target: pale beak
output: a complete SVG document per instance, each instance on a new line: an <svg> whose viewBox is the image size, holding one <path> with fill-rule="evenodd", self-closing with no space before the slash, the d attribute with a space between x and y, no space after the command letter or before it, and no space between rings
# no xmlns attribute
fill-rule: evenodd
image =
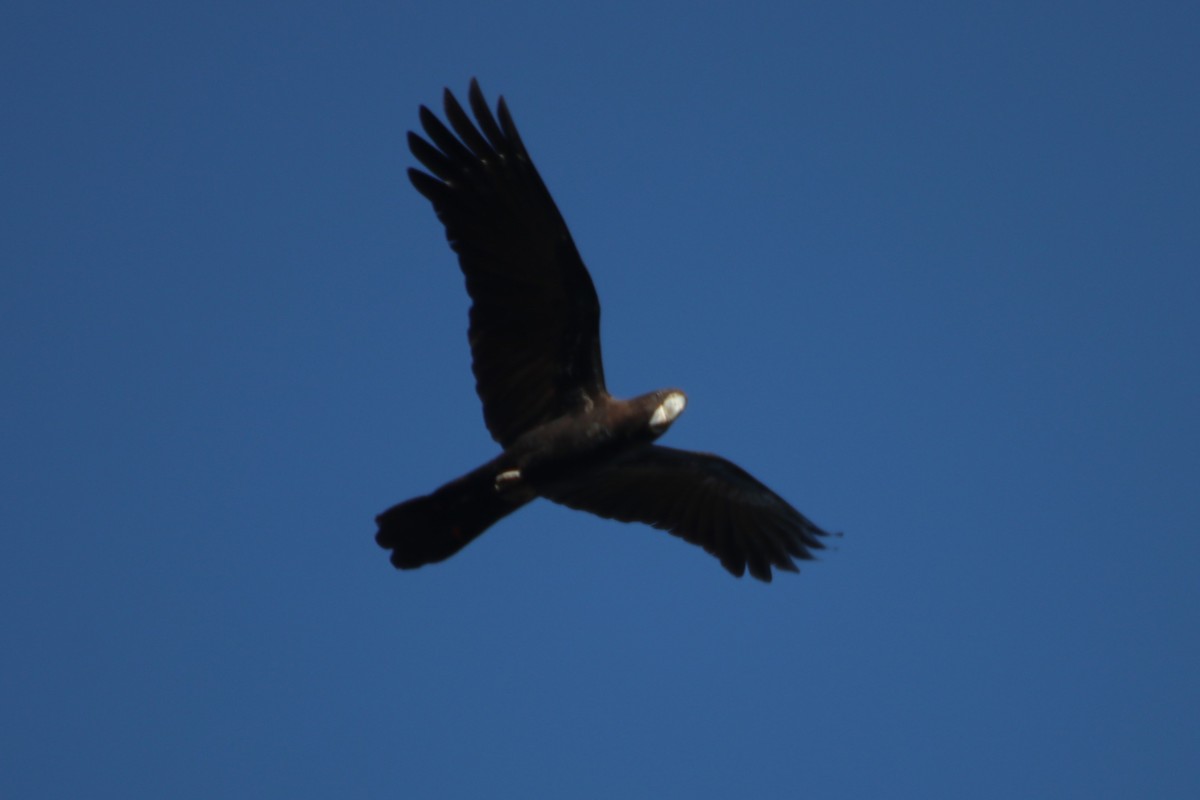
<svg viewBox="0 0 1200 800"><path fill-rule="evenodd" d="M686 405L686 398L682 393L674 392L667 396L652 414L649 425L652 432L658 434L665 430L684 409Z"/></svg>

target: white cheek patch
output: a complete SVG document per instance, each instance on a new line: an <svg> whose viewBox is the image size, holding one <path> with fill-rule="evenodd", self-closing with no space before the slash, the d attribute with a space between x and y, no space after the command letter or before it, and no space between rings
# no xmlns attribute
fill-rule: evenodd
<svg viewBox="0 0 1200 800"><path fill-rule="evenodd" d="M667 395L664 400L655 410L650 420L649 426L653 432L657 433L662 431L676 419L686 406L686 397L681 393L675 392Z"/></svg>

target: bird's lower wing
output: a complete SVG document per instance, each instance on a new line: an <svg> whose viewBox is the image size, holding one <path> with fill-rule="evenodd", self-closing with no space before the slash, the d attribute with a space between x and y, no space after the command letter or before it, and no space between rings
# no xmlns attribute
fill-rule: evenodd
<svg viewBox="0 0 1200 800"><path fill-rule="evenodd" d="M793 559L813 559L812 550L824 548L819 538L828 534L740 467L718 456L649 445L574 480L539 488L539 494L565 506L625 522L642 522L671 533L700 546L718 558L726 569L739 578L749 568L751 576L767 582L772 578L771 567L787 571L798 571Z"/></svg>

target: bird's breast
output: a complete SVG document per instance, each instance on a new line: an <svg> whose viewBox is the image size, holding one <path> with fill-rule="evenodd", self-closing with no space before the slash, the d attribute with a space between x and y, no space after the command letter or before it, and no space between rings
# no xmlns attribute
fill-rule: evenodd
<svg viewBox="0 0 1200 800"><path fill-rule="evenodd" d="M508 452L519 466L524 479L534 484L550 482L588 470L619 455L637 442L618 426L614 426L597 414L582 414L562 417L528 431L514 443Z"/></svg>

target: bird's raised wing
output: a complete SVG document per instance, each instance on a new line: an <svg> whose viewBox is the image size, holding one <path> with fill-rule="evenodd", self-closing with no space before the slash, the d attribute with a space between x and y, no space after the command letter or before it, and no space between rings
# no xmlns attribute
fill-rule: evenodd
<svg viewBox="0 0 1200 800"><path fill-rule="evenodd" d="M523 432L606 394L599 342L599 305L595 288L557 208L528 155L502 98L493 117L476 81L472 80L468 97L475 124L447 89L444 95L444 110L450 129L423 105L419 116L428 141L410 131L408 147L429 173L411 168L408 173L414 187L432 202L462 269L472 302L469 333L477 391L482 401L486 425L496 441L507 447Z"/></svg>
<svg viewBox="0 0 1200 800"><path fill-rule="evenodd" d="M718 456L649 445L568 483L538 488L539 494L569 507L625 522L643 522L697 544L716 557L735 576L741 577L748 566L751 576L769 582L772 577L771 567L792 572L798 571L793 559L812 560L812 550L824 548L820 538L829 535L772 491L736 465Z"/></svg>

